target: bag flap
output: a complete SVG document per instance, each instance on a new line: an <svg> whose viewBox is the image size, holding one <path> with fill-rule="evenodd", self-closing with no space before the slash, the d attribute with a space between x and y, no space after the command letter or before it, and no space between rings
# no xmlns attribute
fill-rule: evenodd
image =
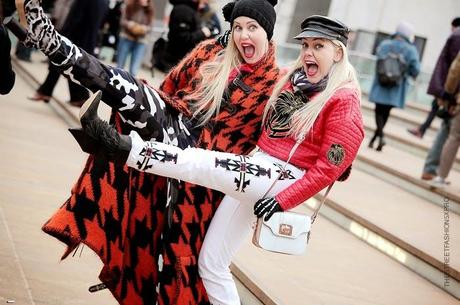
<svg viewBox="0 0 460 305"><path fill-rule="evenodd" d="M311 223L311 218L308 216L303 214L291 212L277 212L267 221L263 221L263 225L271 230L272 234L282 237L291 238L295 239L302 234L305 234L310 231Z"/></svg>

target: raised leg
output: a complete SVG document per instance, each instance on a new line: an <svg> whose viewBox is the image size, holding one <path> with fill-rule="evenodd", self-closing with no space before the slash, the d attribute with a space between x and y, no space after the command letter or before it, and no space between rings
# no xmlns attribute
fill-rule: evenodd
<svg viewBox="0 0 460 305"><path fill-rule="evenodd" d="M253 157L193 148L181 149L177 147L157 142L144 142L134 131L130 135L132 143L132 147L126 164L138 170L197 184L220 191L238 200L249 203L253 203L262 198L270 187L276 182L269 195L273 195L284 189L303 176L304 172L288 163L285 171L281 173L284 162L259 151Z"/></svg>
<svg viewBox="0 0 460 305"><path fill-rule="evenodd" d="M116 130L98 117L97 110L101 95L98 91L82 106L80 113L80 120L84 131L72 132L83 150L92 153L102 152L111 160L121 163L125 163L129 166L138 170L201 185L213 189L220 191L237 199L253 203L265 196L268 190L272 190L268 195L273 195L284 189L303 176L303 171L290 164L283 169L285 162L277 159L262 152L258 152L253 156L238 155L195 148L183 148L159 142L142 140L136 132L132 131L129 136L119 134ZM95 151L87 151L88 147L95 148Z"/></svg>

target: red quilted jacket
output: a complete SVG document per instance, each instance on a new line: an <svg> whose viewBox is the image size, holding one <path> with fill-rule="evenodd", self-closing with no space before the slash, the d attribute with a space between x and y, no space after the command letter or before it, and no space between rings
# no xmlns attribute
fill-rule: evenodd
<svg viewBox="0 0 460 305"><path fill-rule="evenodd" d="M360 97L357 89L343 88L337 91L326 104L303 142L299 145L291 159L290 163L300 168L307 170L302 178L280 193L275 197L285 211L294 207L308 199L333 182L351 165L357 154L364 137L363 122L360 106ZM267 130L264 130L258 142L258 146L265 152L282 160L286 161L291 150L295 143L295 139L291 137L279 138L268 137Z"/></svg>

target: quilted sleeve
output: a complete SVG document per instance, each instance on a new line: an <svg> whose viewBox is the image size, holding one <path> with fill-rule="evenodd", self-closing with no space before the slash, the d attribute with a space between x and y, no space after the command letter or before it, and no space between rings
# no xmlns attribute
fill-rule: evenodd
<svg viewBox="0 0 460 305"><path fill-rule="evenodd" d="M332 108L325 119L323 137L316 163L306 172L304 176L289 187L278 194L276 198L284 210L290 209L300 204L314 195L333 182L351 165L357 154L364 137L363 124L359 103L357 95L349 95L332 100L330 106Z"/></svg>

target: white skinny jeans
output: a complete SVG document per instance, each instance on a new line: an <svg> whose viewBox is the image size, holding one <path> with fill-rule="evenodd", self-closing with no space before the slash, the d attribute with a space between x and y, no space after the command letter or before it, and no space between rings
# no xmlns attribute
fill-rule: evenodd
<svg viewBox="0 0 460 305"><path fill-rule="evenodd" d="M226 194L214 216L205 237L200 253L198 262L199 272L202 279L210 301L214 305L240 305L240 300L229 267L234 256L242 244L251 233L254 220L253 207L255 202L262 198L275 181L273 188L269 191L268 196L273 196L285 189L304 175L304 171L290 164L286 168L280 176L285 162L262 152L258 152L252 157L245 156L194 148L181 149L167 144L156 142L145 142L133 131L130 135L132 142L132 147L126 165L139 170L158 175L177 179L200 185L220 191Z"/></svg>

